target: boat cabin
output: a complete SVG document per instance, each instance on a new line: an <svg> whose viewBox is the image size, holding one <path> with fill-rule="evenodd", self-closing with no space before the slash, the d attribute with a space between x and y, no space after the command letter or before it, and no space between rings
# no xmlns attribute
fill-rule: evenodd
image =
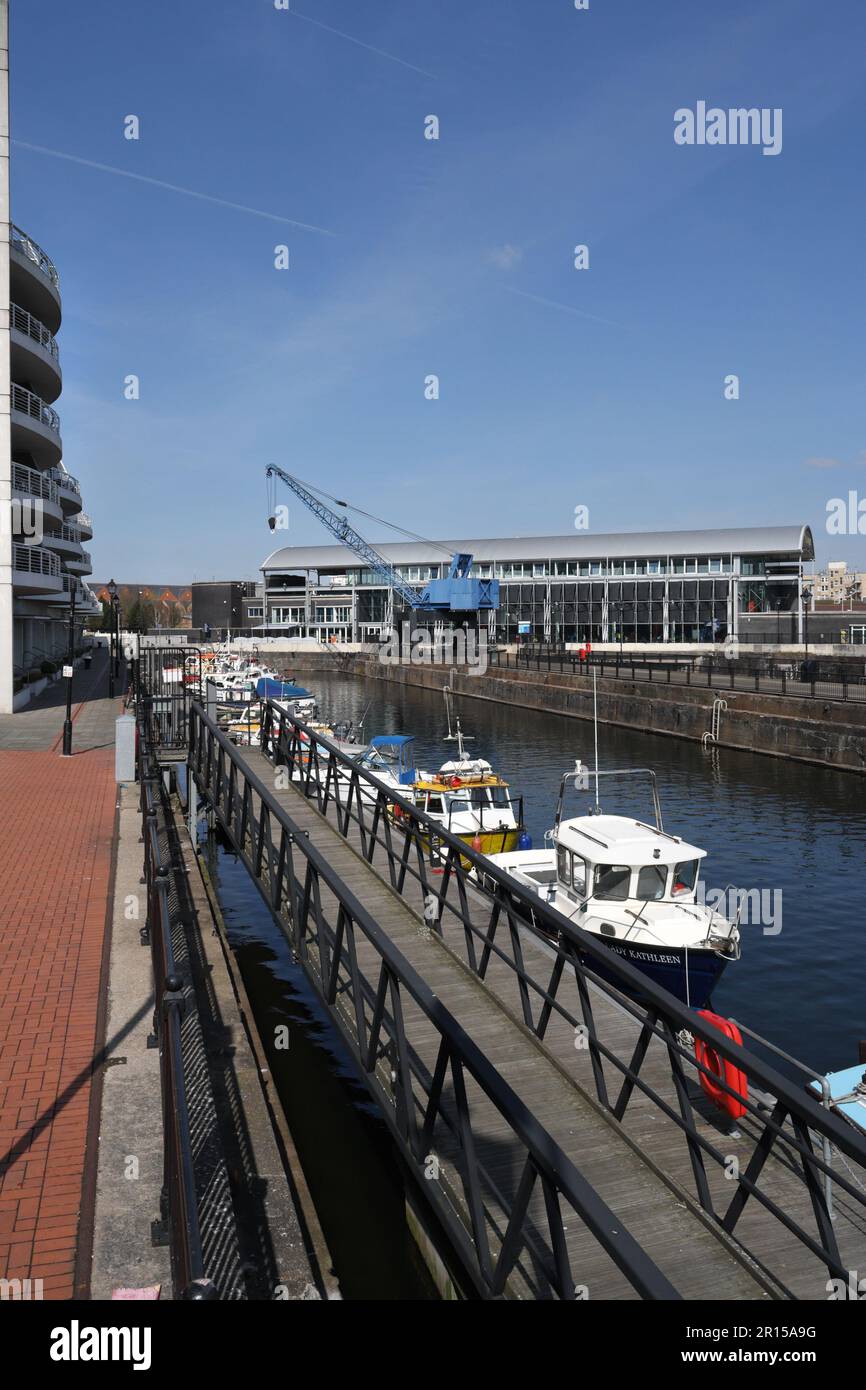
<svg viewBox="0 0 866 1390"><path fill-rule="evenodd" d="M360 762L360 766L375 776L389 777L403 785L414 785L417 775L414 758L414 736L404 735L379 735L372 738L369 745Z"/></svg>
<svg viewBox="0 0 866 1390"><path fill-rule="evenodd" d="M561 822L556 835L556 878L558 887L576 901L695 902L700 860L707 856L705 851L647 824L620 816L594 815Z"/></svg>

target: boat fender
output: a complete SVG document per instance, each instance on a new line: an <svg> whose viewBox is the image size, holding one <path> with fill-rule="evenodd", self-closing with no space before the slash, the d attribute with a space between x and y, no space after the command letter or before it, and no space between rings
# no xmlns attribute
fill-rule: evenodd
<svg viewBox="0 0 866 1390"><path fill-rule="evenodd" d="M531 836L527 831L523 830L520 834L518 841L518 849L522 851L532 850L533 845Z"/></svg>
<svg viewBox="0 0 866 1390"><path fill-rule="evenodd" d="M472 846L473 851L480 853L482 849L482 843L480 834L476 833L473 837L472 842Z"/></svg>
<svg viewBox="0 0 866 1390"><path fill-rule="evenodd" d="M747 1075L732 1062L724 1058L708 1043L696 1036L695 1041L695 1059L713 1075L699 1072L701 1087L715 1105L734 1121L746 1113L745 1101L748 1095ZM700 1010L697 1014L735 1044L742 1045L742 1037L739 1029L735 1023L708 1010ZM712 1077L719 1078L737 1094L733 1096L716 1084Z"/></svg>

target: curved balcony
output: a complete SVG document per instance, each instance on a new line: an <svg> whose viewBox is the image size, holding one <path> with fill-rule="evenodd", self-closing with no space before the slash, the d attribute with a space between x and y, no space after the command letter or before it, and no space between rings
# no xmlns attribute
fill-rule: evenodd
<svg viewBox="0 0 866 1390"><path fill-rule="evenodd" d="M57 485L59 499L66 515L81 512L82 504L78 480L60 467L55 467L49 470L49 476Z"/></svg>
<svg viewBox="0 0 866 1390"><path fill-rule="evenodd" d="M80 553L67 555L64 562L68 572L79 576L92 573L92 561L90 553L79 545L78 549Z"/></svg>
<svg viewBox="0 0 866 1390"><path fill-rule="evenodd" d="M55 410L27 388L14 383L11 387L12 452L27 452L40 467L49 467L57 464L62 454L59 416Z"/></svg>
<svg viewBox="0 0 866 1390"><path fill-rule="evenodd" d="M11 467L11 479L12 499L22 504L29 504L35 511L36 517L41 519L43 531L54 531L63 525L63 513L57 484L46 474L21 464L13 463Z"/></svg>
<svg viewBox="0 0 866 1390"><path fill-rule="evenodd" d="M60 562L57 556L43 547L12 543L12 586L15 593L36 596L62 593L63 579Z"/></svg>
<svg viewBox="0 0 866 1390"><path fill-rule="evenodd" d="M54 264L38 244L18 227L11 225L10 230L10 298L41 321L51 333L56 333L60 325L62 316L58 274Z"/></svg>
<svg viewBox="0 0 866 1390"><path fill-rule="evenodd" d="M11 356L11 376L15 379L28 381L39 396L49 403L56 400L62 390L62 374L59 361L59 349L55 338L41 321L16 303L10 303Z"/></svg>
<svg viewBox="0 0 866 1390"><path fill-rule="evenodd" d="M91 517L84 512L80 512L76 518L76 523L80 531L82 540L88 540L92 539L93 533L93 525Z"/></svg>
<svg viewBox="0 0 866 1390"><path fill-rule="evenodd" d="M63 523L58 531L45 537L45 545L54 552L60 555L65 562L80 559L82 555L81 534L77 526Z"/></svg>

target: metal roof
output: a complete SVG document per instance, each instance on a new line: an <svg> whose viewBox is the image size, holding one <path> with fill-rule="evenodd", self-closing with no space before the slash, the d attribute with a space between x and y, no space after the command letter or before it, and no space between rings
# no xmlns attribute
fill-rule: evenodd
<svg viewBox="0 0 866 1390"><path fill-rule="evenodd" d="M435 544L424 542L375 543L376 550L392 564L441 564L445 559L443 547L453 552L471 552L475 562L528 561L619 558L661 558L666 556L737 555L795 554L806 560L814 559L814 547L810 528L803 525L601 534L575 533L563 536L487 538L463 540L445 540ZM263 571L360 567L363 562L350 550L338 543L316 546L284 547L271 553L262 564Z"/></svg>

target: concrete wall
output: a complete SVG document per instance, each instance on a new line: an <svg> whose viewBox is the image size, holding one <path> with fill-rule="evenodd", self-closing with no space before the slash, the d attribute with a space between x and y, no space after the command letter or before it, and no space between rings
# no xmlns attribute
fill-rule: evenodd
<svg viewBox="0 0 866 1390"><path fill-rule="evenodd" d="M599 722L697 741L710 729L713 701L719 696L728 702L721 719L719 745L866 774L866 703L836 702L717 690L703 686L679 687L609 679L597 681ZM429 689L439 695L446 678L461 695L589 720L593 714L593 691L590 677L501 671L478 676L438 667L388 665L375 659L347 655L335 658L312 655L296 659L294 666L302 671L333 670Z"/></svg>

